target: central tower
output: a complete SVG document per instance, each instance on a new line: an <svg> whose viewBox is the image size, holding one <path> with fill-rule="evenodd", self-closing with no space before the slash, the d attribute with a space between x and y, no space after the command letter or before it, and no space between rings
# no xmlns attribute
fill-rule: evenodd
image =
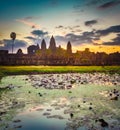
<svg viewBox="0 0 120 130"><path fill-rule="evenodd" d="M50 44L49 48L53 54L54 53L56 52L56 43L54 37L52 36L50 40Z"/></svg>

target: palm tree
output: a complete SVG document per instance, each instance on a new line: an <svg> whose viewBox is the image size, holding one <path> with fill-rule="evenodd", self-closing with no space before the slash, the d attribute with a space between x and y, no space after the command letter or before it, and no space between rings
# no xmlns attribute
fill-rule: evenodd
<svg viewBox="0 0 120 130"><path fill-rule="evenodd" d="M13 53L14 44L16 37L16 33L15 32L11 32L10 36L13 41L12 44L12 55Z"/></svg>

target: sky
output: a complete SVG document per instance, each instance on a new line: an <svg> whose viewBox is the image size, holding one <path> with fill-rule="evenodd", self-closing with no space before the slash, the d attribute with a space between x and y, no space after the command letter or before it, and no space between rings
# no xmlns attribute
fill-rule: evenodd
<svg viewBox="0 0 120 130"><path fill-rule="evenodd" d="M41 41L44 37L48 48L51 36L53 35L56 41L57 46L61 45L62 48L66 48L67 42L70 41L72 45L73 52L82 51L86 48L90 48L90 51L95 52L105 52L107 53L120 52L120 0L0 0L0 50L8 49L11 54L11 48L12 40L10 37L10 32L16 32L16 37L14 47L14 54L20 47L26 54L28 46L33 45L39 44L41 47Z"/></svg>

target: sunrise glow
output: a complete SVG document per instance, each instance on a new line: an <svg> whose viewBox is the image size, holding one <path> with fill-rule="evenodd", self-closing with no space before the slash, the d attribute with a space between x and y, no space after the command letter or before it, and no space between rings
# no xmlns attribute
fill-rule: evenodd
<svg viewBox="0 0 120 130"><path fill-rule="evenodd" d="M0 3L0 49L6 49L10 50L9 43L10 45L10 36L9 36L11 32L16 32L17 36L17 40L20 44L15 44L15 53L20 47L25 54L29 45L34 45L38 43L41 47L41 42L43 38L46 40L47 47L48 46L50 38L53 35L56 41L57 46L61 45L62 48L66 48L67 42L70 40L73 48L73 52L76 52L78 50L83 50L86 48L90 48L91 51L96 52L104 52L109 53L116 52L120 52L120 14L118 13L120 10L120 1L118 0L112 2L109 0L96 1L94 0L83 0L85 1L77 0L38 0L37 1L31 0L32 1L24 0L13 0L12 2L8 0L1 0ZM39 32L33 33L36 29Z"/></svg>

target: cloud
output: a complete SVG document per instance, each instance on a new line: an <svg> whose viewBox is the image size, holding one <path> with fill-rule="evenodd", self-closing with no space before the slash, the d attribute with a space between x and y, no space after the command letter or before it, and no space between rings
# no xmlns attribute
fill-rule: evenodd
<svg viewBox="0 0 120 130"><path fill-rule="evenodd" d="M30 33L36 36L40 36L38 37L42 36L42 37L48 34L48 32L44 32L43 30L34 30Z"/></svg>
<svg viewBox="0 0 120 130"><path fill-rule="evenodd" d="M96 43L99 41L102 41L99 39L103 36L109 35L111 33L120 33L120 25L114 25L116 26L111 26L108 28L102 30L98 30L86 31L80 34L79 35L74 33L73 31L73 33L69 33L64 36L56 36L55 39L59 41L64 42L64 43L68 41L72 41L70 42L73 43L75 46L85 44L87 44L100 45ZM117 34L117 37L113 39L112 40L111 38L112 42L104 42L106 43L101 42L101 44L106 45L120 45L120 34Z"/></svg>
<svg viewBox="0 0 120 130"><path fill-rule="evenodd" d="M40 17L34 16L29 16L22 18L25 20L31 20L36 19L40 19Z"/></svg>
<svg viewBox="0 0 120 130"><path fill-rule="evenodd" d="M58 29L64 28L64 26L60 25L55 27Z"/></svg>
<svg viewBox="0 0 120 130"><path fill-rule="evenodd" d="M82 5L78 3L79 4L77 4L72 7L76 10L77 10L81 9Z"/></svg>
<svg viewBox="0 0 120 130"><path fill-rule="evenodd" d="M31 16L28 16L23 19L30 20L34 18L35 17Z"/></svg>
<svg viewBox="0 0 120 130"><path fill-rule="evenodd" d="M58 0L51 0L50 3L50 4L52 7L56 7L58 4Z"/></svg>
<svg viewBox="0 0 120 130"><path fill-rule="evenodd" d="M54 27L57 29L67 29L72 30L72 27L68 26L64 27L66 26L59 25L59 26Z"/></svg>
<svg viewBox="0 0 120 130"><path fill-rule="evenodd" d="M120 34L117 34L117 37L113 39L112 38L112 42L104 42L103 45L115 45L120 46Z"/></svg>
<svg viewBox="0 0 120 130"><path fill-rule="evenodd" d="M16 21L24 24L32 28L40 28L40 26L39 25L34 23L35 22L28 21L28 19L16 19Z"/></svg>
<svg viewBox="0 0 120 130"><path fill-rule="evenodd" d="M104 0L90 0L90 1L86 3L86 7L87 6L95 5L101 2L102 1Z"/></svg>
<svg viewBox="0 0 120 130"><path fill-rule="evenodd" d="M2 33L0 33L0 36L2 36Z"/></svg>
<svg viewBox="0 0 120 130"><path fill-rule="evenodd" d="M77 29L71 31L72 33L81 32L83 30Z"/></svg>
<svg viewBox="0 0 120 130"><path fill-rule="evenodd" d="M41 39L30 36L28 36L23 38L30 40L31 43L34 44L39 44L41 41ZM44 36L44 38L45 38L45 37Z"/></svg>
<svg viewBox="0 0 120 130"><path fill-rule="evenodd" d="M77 35L73 33L69 33L64 36L55 36L55 38L57 42L62 44L63 42L63 44L69 42L67 41L71 41L72 45L76 46L84 44L90 44L94 41L91 41L97 37L94 37L94 31L90 31L92 32L85 32L80 35Z"/></svg>
<svg viewBox="0 0 120 130"><path fill-rule="evenodd" d="M3 50L9 50L11 53L12 44L12 40L7 39L3 39L1 42L3 43L3 46L0 46L0 49ZM14 52L18 50L19 48L23 48L27 47L28 43L22 40L17 40L16 38L14 46Z"/></svg>
<svg viewBox="0 0 120 130"><path fill-rule="evenodd" d="M57 35L56 37L55 35L55 40L59 42L67 42L67 39L63 36L61 36Z"/></svg>
<svg viewBox="0 0 120 130"><path fill-rule="evenodd" d="M80 25L70 26L64 26L60 25L55 27L57 29L62 29L63 31L67 31L66 30L70 32L74 32L75 33L83 31L80 29Z"/></svg>
<svg viewBox="0 0 120 130"><path fill-rule="evenodd" d="M71 30L80 28L80 25L76 25L74 26L70 26L64 28L67 29Z"/></svg>
<svg viewBox="0 0 120 130"><path fill-rule="evenodd" d="M94 40L99 40L100 38L100 36L96 35L94 30L89 32L87 31L86 31L80 34L80 35L74 33L70 33L66 34L63 38L63 36L58 37L58 35L56 39L58 38L60 40L65 42L70 41L75 45L89 44L93 44L93 40L96 41Z"/></svg>
<svg viewBox="0 0 120 130"><path fill-rule="evenodd" d="M73 6L73 14L78 15L79 15L84 12L84 8L83 7L85 6L80 3L79 5L79 3Z"/></svg>
<svg viewBox="0 0 120 130"><path fill-rule="evenodd" d="M107 2L99 6L98 9L105 9L116 6L119 4L120 4L120 0L111 0L113 1Z"/></svg>
<svg viewBox="0 0 120 130"><path fill-rule="evenodd" d="M80 26L81 25L78 25L74 26L74 28L79 28Z"/></svg>
<svg viewBox="0 0 120 130"><path fill-rule="evenodd" d="M92 27L91 26L98 23L98 21L96 20L92 20L88 21L85 21L85 25L88 26Z"/></svg>
<svg viewBox="0 0 120 130"><path fill-rule="evenodd" d="M60 28L67 29L71 30L75 28L79 28L80 26L81 25L69 26L64 26L60 25L55 27L59 29Z"/></svg>
<svg viewBox="0 0 120 130"><path fill-rule="evenodd" d="M69 33L64 36L60 36L60 35L55 36L56 42L57 43L62 44L60 45L65 45L65 43L69 42L67 41L71 41L72 45L77 46L87 44L92 44L98 46L96 45L100 45L100 44L96 42L100 41L100 38L103 36L109 35L111 33L120 33L120 25L111 26L105 29L101 30L95 30L82 32L81 34L76 34L76 32L72 32L73 31L74 28L74 30L79 29L80 26L78 25L70 27L70 26L65 27L61 25L58 26L58 27L71 30L70 32L72 33ZM49 39L48 37L47 39L48 35L47 36L45 35L49 33L47 32L45 32L41 30L35 30L31 32L33 35L38 36L44 36L45 40L46 38L49 44ZM112 42L104 42L106 43L101 42L101 44L106 45L119 45L120 43L119 44L120 38L120 34L117 34L117 37L113 39L112 40L111 38ZM31 40L34 40L34 37L28 36L29 37L24 37Z"/></svg>
<svg viewBox="0 0 120 130"><path fill-rule="evenodd" d="M87 43L89 44L93 42L91 41L95 38L94 33L93 31L89 32L85 31L87 32L83 32L81 35L77 35L72 33L67 34L65 37L67 40L72 42L76 45Z"/></svg>
<svg viewBox="0 0 120 130"><path fill-rule="evenodd" d="M37 39L31 36L26 36L28 37L23 37L30 40L34 40L33 41Z"/></svg>
<svg viewBox="0 0 120 130"><path fill-rule="evenodd" d="M84 0L84 2L79 1L81 0L76 0L76 4L74 5L73 6L73 13L77 14L78 15L79 15L84 12L86 11L86 7L88 10L89 6L95 6L98 4L99 4L105 0Z"/></svg>
<svg viewBox="0 0 120 130"><path fill-rule="evenodd" d="M96 34L100 36L105 36L111 33L119 33L120 31L120 25L114 25L116 26L112 26L106 29L102 30L100 30L96 31Z"/></svg>

